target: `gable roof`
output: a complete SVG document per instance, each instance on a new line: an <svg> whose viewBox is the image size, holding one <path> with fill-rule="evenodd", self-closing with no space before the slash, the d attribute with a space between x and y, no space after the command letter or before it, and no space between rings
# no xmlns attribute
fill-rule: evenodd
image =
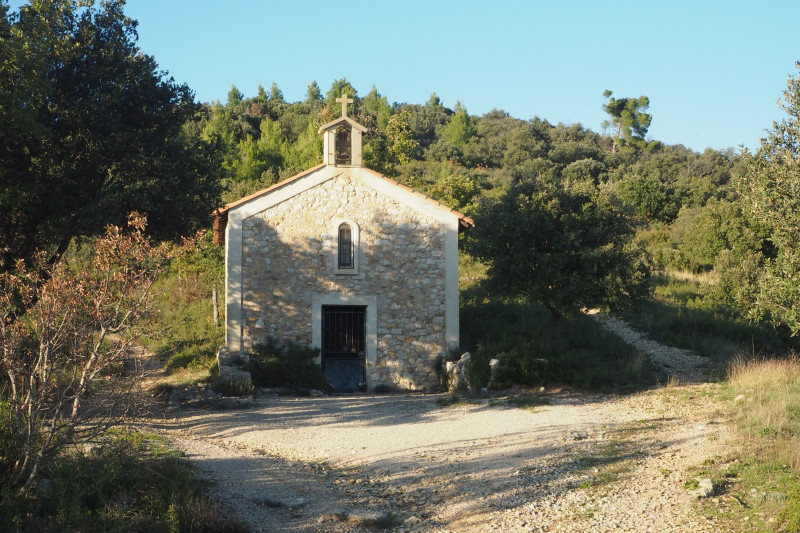
<svg viewBox="0 0 800 533"><path fill-rule="evenodd" d="M226 229L229 211L276 190L291 184L328 165L320 164L297 174L285 180L233 202L227 204L213 211L213 243L219 245L224 245ZM459 225L459 233L475 226L473 219L408 186L391 179L384 175L366 167L361 167L361 171L365 171L378 178L405 191L409 192L442 209L452 213L458 217Z"/></svg>
<svg viewBox="0 0 800 533"><path fill-rule="evenodd" d="M352 127L362 132L368 131L368 129L352 119L350 117L344 116L322 125L317 132L320 134L327 130L337 126L344 123L348 124Z"/></svg>

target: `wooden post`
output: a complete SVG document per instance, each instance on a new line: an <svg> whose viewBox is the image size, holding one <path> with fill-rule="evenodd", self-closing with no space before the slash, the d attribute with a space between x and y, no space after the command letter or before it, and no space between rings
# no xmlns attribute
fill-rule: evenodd
<svg viewBox="0 0 800 533"><path fill-rule="evenodd" d="M213 316L213 321L215 326L219 327L219 317L218 296L216 287L215 285L212 289Z"/></svg>

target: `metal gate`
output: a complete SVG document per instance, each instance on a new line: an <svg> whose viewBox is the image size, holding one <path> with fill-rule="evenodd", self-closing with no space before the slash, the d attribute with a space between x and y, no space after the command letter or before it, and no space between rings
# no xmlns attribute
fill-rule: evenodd
<svg viewBox="0 0 800 533"><path fill-rule="evenodd" d="M336 392L350 392L358 390L363 390L366 384L366 330L365 326L366 306L322 306L322 364L324 373Z"/></svg>

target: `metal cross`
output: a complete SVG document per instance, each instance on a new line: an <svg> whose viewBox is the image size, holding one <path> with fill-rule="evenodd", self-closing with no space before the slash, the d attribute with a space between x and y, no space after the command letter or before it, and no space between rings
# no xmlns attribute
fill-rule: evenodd
<svg viewBox="0 0 800 533"><path fill-rule="evenodd" d="M340 102L342 105L342 117L347 117L347 105L354 102L354 100L350 98L348 98L347 94L345 91L340 98L336 98L336 102Z"/></svg>

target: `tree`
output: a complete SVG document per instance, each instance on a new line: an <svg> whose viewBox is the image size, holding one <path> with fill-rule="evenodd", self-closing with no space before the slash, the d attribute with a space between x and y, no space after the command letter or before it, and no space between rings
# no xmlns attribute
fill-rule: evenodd
<svg viewBox="0 0 800 533"><path fill-rule="evenodd" d="M604 196L590 183L573 184L568 188L546 178L528 176L512 185L500 199L493 201L484 200L475 215L476 226L468 235L468 251L488 264L489 285L500 294L541 302L551 313L554 327L562 315L574 313L585 307L621 307L633 298L647 294L647 273L639 253L630 243L634 228L609 197Z"/></svg>
<svg viewBox="0 0 800 533"><path fill-rule="evenodd" d="M306 103L313 103L322 101L322 94L318 84L314 79L311 84L308 86L306 96Z"/></svg>
<svg viewBox="0 0 800 533"><path fill-rule="evenodd" d="M780 105L789 117L775 123L755 153L744 151L747 162L746 175L738 181L737 186L742 196L742 205L753 218L766 228L776 256L767 261L753 312L754 316L768 318L777 324L785 325L796 337L800 332L800 80L796 77L790 77Z"/></svg>
<svg viewBox="0 0 800 533"><path fill-rule="evenodd" d="M255 100L258 104L265 107L269 99L269 96L264 89L263 85L259 84L257 90L257 95Z"/></svg>
<svg viewBox="0 0 800 533"><path fill-rule="evenodd" d="M236 106L242 103L244 99L244 96L235 85L232 85L228 93L227 98L227 106L231 107Z"/></svg>
<svg viewBox="0 0 800 533"><path fill-rule="evenodd" d="M16 260L22 258L31 266L37 251L47 251L50 263L57 262L75 236L100 234L107 223L121 224L132 209L149 213L149 230L156 238L172 238L189 233L208 222L208 213L218 201L219 187L215 145L191 134L188 128L201 111L187 85L179 85L159 70L156 61L136 47L136 22L124 16L122 0L105 1L98 7L80 7L75 0L46 0L23 6L13 14L3 2L0 6L0 113L4 121L0 136L0 271L16 269Z"/></svg>
<svg viewBox="0 0 800 533"><path fill-rule="evenodd" d="M463 150L465 146L477 133L473 119L468 113L461 103L457 101L454 111L446 125L441 128L439 132L439 138L431 147L428 154L439 160L451 159L459 162L463 162Z"/></svg>
<svg viewBox="0 0 800 533"><path fill-rule="evenodd" d="M94 242L94 254L89 264L49 264L45 254L38 254L32 260L33 268L20 259L15 270L0 273L0 341L2 345L1 367L4 374L3 419L0 423L0 478L4 486L19 487L31 485L42 467L67 446L99 437L127 411L131 388L139 367L134 356L142 337L155 332L147 327L146 319L151 313L151 289L156 278L170 260L190 246L173 247L167 244L152 246L144 233L146 218L134 212L130 218L130 233L109 225L105 235ZM21 305L29 310L23 317L15 320L15 311Z"/></svg>
<svg viewBox="0 0 800 533"><path fill-rule="evenodd" d="M283 101L284 97L282 92L274 81L271 86L269 99L272 101L278 100Z"/></svg>
<svg viewBox="0 0 800 533"><path fill-rule="evenodd" d="M417 146L416 140L412 140L408 125L408 113L404 111L393 115L388 120L388 124L384 132L375 132L370 141L364 148L364 154L365 164L371 168L391 177L397 176L397 166L406 164L411 161L411 155Z"/></svg>
<svg viewBox="0 0 800 533"><path fill-rule="evenodd" d="M345 77L334 81L326 95L325 100L325 105L337 112L333 113L338 117L340 113L341 105L335 101L336 99L341 97L343 93L347 93L348 97L353 98L354 102L353 106L356 107L359 105L359 99L356 90ZM348 114L355 115L354 108L349 108Z"/></svg>
<svg viewBox="0 0 800 533"><path fill-rule="evenodd" d="M613 128L615 132L612 148L612 153L616 152L619 140L623 144L645 147L647 143L645 137L652 120L652 115L645 113L649 107L649 98L643 95L638 98L621 98L617 99L612 97L612 91L606 90L603 95L606 102L602 107L604 111L610 115L610 119L603 122L602 128Z"/></svg>
<svg viewBox="0 0 800 533"><path fill-rule="evenodd" d="M361 101L363 111L374 119L376 123L378 132L386 130L389 120L392 115L392 109L388 102L387 98L379 93L376 87L373 85L371 90Z"/></svg>
<svg viewBox="0 0 800 533"><path fill-rule="evenodd" d="M441 130L441 139L457 149L463 148L466 143L477 133L472 119L460 102L457 102L453 113L448 124Z"/></svg>

